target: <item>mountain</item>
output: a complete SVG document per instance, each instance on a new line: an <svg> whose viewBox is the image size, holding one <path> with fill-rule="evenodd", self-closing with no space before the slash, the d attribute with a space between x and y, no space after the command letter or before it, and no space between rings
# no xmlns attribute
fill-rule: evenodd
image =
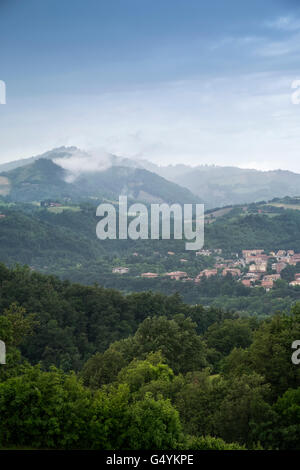
<svg viewBox="0 0 300 470"><path fill-rule="evenodd" d="M67 147L61 146L63 147L56 148L39 155L27 158L25 158L2 164L0 164L0 173L9 171L21 167L29 165L40 159L46 159L53 160L57 158L70 158L73 154L79 150L75 147Z"/></svg>
<svg viewBox="0 0 300 470"><path fill-rule="evenodd" d="M164 167L157 166L155 167L151 164L152 171L178 184L187 188L195 194L202 198L207 204L207 208L226 206L232 204L241 204L269 200L275 197L295 196L299 195L300 189L300 174L294 173L290 171L277 170L273 171L262 171L251 169L243 169L235 167L224 167L203 165L203 166L192 167L185 165L166 166ZM146 162L144 166L148 166Z"/></svg>
<svg viewBox="0 0 300 470"><path fill-rule="evenodd" d="M187 189L167 180L156 174L144 169L126 166L111 166L101 171L82 171L79 175L75 176L69 171L56 164L52 159L41 158L23 166L1 173L0 180L0 194L8 196L11 201L26 202L38 202L45 199L60 200L62 199L75 202L90 199L105 199L118 200L119 195L126 195L132 199L147 203L157 202L178 203L201 203L200 198L194 195ZM67 154L66 158L71 158Z"/></svg>
<svg viewBox="0 0 300 470"><path fill-rule="evenodd" d="M45 197L95 197L115 198L117 194L127 194L142 201L151 202L157 201L176 202L194 202L204 201L207 209L235 204L242 204L271 199L275 197L295 196L299 195L300 181L300 174L281 170L270 171L203 165L193 167L183 164L160 166L146 160L125 158L99 151L88 153L74 147L61 147L49 151L41 155L0 165L0 195L12 194L19 200L30 200L34 195L36 200L40 199L41 194ZM52 161L67 172L62 174L58 182L53 181L53 185L50 189L47 184L39 194L39 187L34 188L34 177L28 174L23 181L21 176L21 188L15 188L11 194L11 186L16 174L9 172L30 167L29 173L37 171L32 165L40 160ZM26 175L21 171L21 175Z"/></svg>

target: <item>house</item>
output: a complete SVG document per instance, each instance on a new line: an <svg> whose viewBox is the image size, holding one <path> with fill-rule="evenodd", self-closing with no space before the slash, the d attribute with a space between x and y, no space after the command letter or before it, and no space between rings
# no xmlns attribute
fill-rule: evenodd
<svg viewBox="0 0 300 470"><path fill-rule="evenodd" d="M196 252L196 256L209 256L211 255L211 251L209 250L203 250L205 249L201 250Z"/></svg>
<svg viewBox="0 0 300 470"><path fill-rule="evenodd" d="M249 287L253 286L252 285L252 281L249 279L243 279L241 282L244 286Z"/></svg>
<svg viewBox="0 0 300 470"><path fill-rule="evenodd" d="M129 268L125 267L116 267L112 269L112 273L124 274L129 272Z"/></svg>
<svg viewBox="0 0 300 470"><path fill-rule="evenodd" d="M242 254L244 258L250 257L253 256L261 255L264 251L263 249L256 249L254 250L242 250Z"/></svg>
<svg viewBox="0 0 300 470"><path fill-rule="evenodd" d="M240 269L234 268L226 268L222 271L222 275L225 276L228 274L230 274L234 277L237 277L241 275L241 273Z"/></svg>
<svg viewBox="0 0 300 470"><path fill-rule="evenodd" d="M265 254L261 254L259 255L249 256L245 257L245 260L246 264L250 264L252 262L256 263L256 264L264 262L267 262L269 258L269 256Z"/></svg>
<svg viewBox="0 0 300 470"><path fill-rule="evenodd" d="M259 280L261 276L261 274L257 273L247 273L245 277L243 278L246 279L250 279L254 281L257 280Z"/></svg>
<svg viewBox="0 0 300 470"><path fill-rule="evenodd" d="M293 265L297 265L295 264L300 263L300 254L298 253L297 253L293 255L290 259L289 263Z"/></svg>
<svg viewBox="0 0 300 470"><path fill-rule="evenodd" d="M165 275L170 277L170 279L180 280L181 279L187 277L187 273L186 272L176 271L174 272L170 272L165 274Z"/></svg>
<svg viewBox="0 0 300 470"><path fill-rule="evenodd" d="M288 284L291 286L300 286L300 279L298 279L296 280L292 281Z"/></svg>
<svg viewBox="0 0 300 470"><path fill-rule="evenodd" d="M63 205L59 203L54 201L48 200L43 200L45 201L41 201L40 204L41 207L60 207Z"/></svg>
<svg viewBox="0 0 300 470"><path fill-rule="evenodd" d="M157 273L145 272L147 273L143 273L142 272L141 277L146 278L157 278L158 276L158 274Z"/></svg>
<svg viewBox="0 0 300 470"><path fill-rule="evenodd" d="M276 254L277 259L278 257L282 257L286 255L286 251L284 250L278 250L278 252Z"/></svg>
<svg viewBox="0 0 300 470"><path fill-rule="evenodd" d="M287 264L283 262L279 262L277 263L273 263L272 266L272 270L274 270L277 272L275 273L280 273L287 265Z"/></svg>
<svg viewBox="0 0 300 470"><path fill-rule="evenodd" d="M269 280L275 281L281 278L281 275L279 274L273 274L269 275L265 275L263 278L263 281L271 281Z"/></svg>
<svg viewBox="0 0 300 470"><path fill-rule="evenodd" d="M269 290L272 288L273 288L273 280L262 280L261 285L264 288L268 291Z"/></svg>
<svg viewBox="0 0 300 470"><path fill-rule="evenodd" d="M260 262L262 263L255 264L251 264L249 267L249 272L252 272L263 273L267 271L267 263L265 262Z"/></svg>
<svg viewBox="0 0 300 470"><path fill-rule="evenodd" d="M208 278L212 276L216 276L218 272L217 269L205 269L199 273L195 279L195 282L200 282L202 277L204 277Z"/></svg>

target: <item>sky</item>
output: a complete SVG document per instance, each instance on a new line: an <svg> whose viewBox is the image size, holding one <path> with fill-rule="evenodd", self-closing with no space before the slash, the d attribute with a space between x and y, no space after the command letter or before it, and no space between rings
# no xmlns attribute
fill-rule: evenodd
<svg viewBox="0 0 300 470"><path fill-rule="evenodd" d="M291 86L300 79L300 0L254 0L247 2L236 0L19 0L0 0L0 79L6 83L6 104L0 104L0 163L34 155L56 147L74 145L84 150L104 151L127 157L146 159L162 165L181 163L193 165L210 164L267 170L280 168L300 172L300 104L291 95L298 91Z"/></svg>

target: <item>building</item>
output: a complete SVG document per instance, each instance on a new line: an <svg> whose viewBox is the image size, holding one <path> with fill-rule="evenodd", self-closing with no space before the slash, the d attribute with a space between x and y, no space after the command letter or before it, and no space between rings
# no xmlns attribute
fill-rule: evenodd
<svg viewBox="0 0 300 470"><path fill-rule="evenodd" d="M263 273L267 271L267 263L265 262L260 262L262 263L252 264L249 267L249 272Z"/></svg>
<svg viewBox="0 0 300 470"><path fill-rule="evenodd" d="M292 265L297 265L295 264L300 263L300 254L298 253L297 253L293 255L290 259L289 263Z"/></svg>
<svg viewBox="0 0 300 470"><path fill-rule="evenodd" d="M273 263L272 266L272 270L274 270L277 272L275 273L280 273L287 265L287 264L283 262L279 262L277 263Z"/></svg>
<svg viewBox="0 0 300 470"><path fill-rule="evenodd" d="M241 282L244 286L249 287L253 286L252 285L252 281L249 279L243 279Z"/></svg>
<svg viewBox="0 0 300 470"><path fill-rule="evenodd" d="M196 252L196 256L209 256L211 255L211 251L209 250L203 250L205 249L201 250Z"/></svg>
<svg viewBox="0 0 300 470"><path fill-rule="evenodd" d="M282 257L286 255L286 251L284 250L278 250L278 252L276 254L277 259L278 257Z"/></svg>
<svg viewBox="0 0 300 470"><path fill-rule="evenodd" d="M256 264L264 262L267 262L269 258L269 256L265 254L260 254L262 255L246 256L245 259L246 264L251 264L249 263L254 262Z"/></svg>
<svg viewBox="0 0 300 470"><path fill-rule="evenodd" d="M200 282L202 277L204 277L208 278L212 276L216 276L218 272L217 269L206 269L202 271L201 271L195 279L195 282Z"/></svg>
<svg viewBox="0 0 300 470"><path fill-rule="evenodd" d="M234 268L226 268L222 271L222 275L225 276L228 274L230 274L234 277L238 277L242 274L241 273L240 269Z"/></svg>
<svg viewBox="0 0 300 470"><path fill-rule="evenodd" d="M158 274L156 273L146 272L148 273L143 273L142 272L141 277L146 278L157 278L158 276Z"/></svg>
<svg viewBox="0 0 300 470"><path fill-rule="evenodd" d="M273 280L262 280L261 285L261 286L267 290L269 290L273 288Z"/></svg>
<svg viewBox="0 0 300 470"><path fill-rule="evenodd" d="M125 274L129 272L129 268L125 267L116 267L112 269L112 273L123 274Z"/></svg>
<svg viewBox="0 0 300 470"><path fill-rule="evenodd" d="M244 258L250 257L253 256L261 255L264 251L263 249L256 249L254 250L242 250L242 254Z"/></svg>
<svg viewBox="0 0 300 470"><path fill-rule="evenodd" d="M243 278L246 279L250 279L254 281L259 280L261 278L261 274L257 273L247 273L245 277Z"/></svg>
<svg viewBox="0 0 300 470"><path fill-rule="evenodd" d="M175 272L171 272L164 274L167 276L171 278L172 279L179 280L183 278L188 277L186 272L176 271Z"/></svg>
<svg viewBox="0 0 300 470"><path fill-rule="evenodd" d="M273 274L269 275L265 275L263 278L263 281L268 281L270 280L275 281L281 278L281 275L279 274Z"/></svg>

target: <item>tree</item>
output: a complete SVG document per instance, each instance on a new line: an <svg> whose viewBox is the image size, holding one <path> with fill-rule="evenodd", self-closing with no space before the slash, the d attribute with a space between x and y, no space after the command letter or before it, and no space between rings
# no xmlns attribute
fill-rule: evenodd
<svg viewBox="0 0 300 470"><path fill-rule="evenodd" d="M12 303L9 308L5 309L0 317L0 339L5 342L6 348L6 362L5 366L0 367L0 381L6 380L7 378L18 375L22 371L24 366L26 367L26 362L22 358L21 353L18 347L22 344L27 337L32 335L35 327L39 324L36 320L36 316L33 314L26 315L26 310L16 303Z"/></svg>
<svg viewBox="0 0 300 470"><path fill-rule="evenodd" d="M268 445L281 450L300 450L300 387L296 389L291 389L284 393L282 397L279 397L273 408L277 418L274 420L270 429L269 438L267 442Z"/></svg>
<svg viewBox="0 0 300 470"><path fill-rule="evenodd" d="M149 353L144 361L135 359L127 366L120 371L117 378L118 382L128 384L131 393L133 394L140 391L141 388L150 383L159 381L162 382L170 383L174 377L174 374L172 370L168 365L163 363L163 359L160 351L155 353Z"/></svg>
<svg viewBox="0 0 300 470"><path fill-rule="evenodd" d="M131 360L135 357L141 359L145 358L148 353L152 352L161 351L167 363L175 373L184 372L191 370L199 370L207 365L205 354L205 346L200 337L196 332L196 324L189 318L185 318L183 314L173 316L175 317L169 320L165 316L148 318L141 324L133 338L122 342L118 345L114 345L117 349L122 350L124 355L127 355Z"/></svg>
<svg viewBox="0 0 300 470"><path fill-rule="evenodd" d="M122 368L127 364L122 354L118 351L111 347L103 353L97 353L93 356L85 363L81 372L80 373L85 385L94 388L100 388L103 384L108 384L116 380L117 375Z"/></svg>
<svg viewBox="0 0 300 470"><path fill-rule="evenodd" d="M232 351L234 347L244 349L250 346L252 339L252 332L248 320L242 319L237 319L233 320L229 319L225 319L222 323L215 323L209 327L204 336L208 347L209 348L216 351L215 358L210 362L220 361L223 357L228 355Z"/></svg>
<svg viewBox="0 0 300 470"><path fill-rule="evenodd" d="M266 384L264 378L255 373L238 377L232 377L228 380L224 379L215 382L217 389L219 386L223 390L224 396L220 403L215 409L213 416L213 423L214 435L222 438L227 442L236 442L250 446L255 445L257 438L256 429L259 424L267 422L271 420L273 415L271 407L268 402L270 395L270 386Z"/></svg>
<svg viewBox="0 0 300 470"><path fill-rule="evenodd" d="M193 436L189 436L186 440L186 442L183 448L185 450L191 449L192 450L211 450L215 451L234 450L246 450L245 446L242 446L237 443L227 443L222 439L209 436L203 436L197 437Z"/></svg>
<svg viewBox="0 0 300 470"><path fill-rule="evenodd" d="M75 374L67 375L53 367L49 372L42 372L39 366L34 367L28 367L22 375L8 379L0 384L0 412L1 416L0 427L0 442L2 446L29 446L35 448L55 448L60 449L85 448L89 443L89 423L93 417L92 397L90 391L84 388L76 378Z"/></svg>
<svg viewBox="0 0 300 470"><path fill-rule="evenodd" d="M291 316L278 315L274 316L271 320L263 323L254 335L254 340L249 349L249 358L252 370L265 377L267 382L271 384L272 388L272 398L275 399L289 388L294 388L300 385L300 368L295 367L291 360L292 351L291 346L295 339L300 339L300 304L295 304L291 311Z"/></svg>
<svg viewBox="0 0 300 470"><path fill-rule="evenodd" d="M152 449L164 450L171 449L176 449L183 437L181 425L178 411L172 406L170 401L162 399L156 400L147 394L143 400L135 402L129 407L128 412L129 421L127 434L124 448L136 450L141 449L145 450Z"/></svg>

